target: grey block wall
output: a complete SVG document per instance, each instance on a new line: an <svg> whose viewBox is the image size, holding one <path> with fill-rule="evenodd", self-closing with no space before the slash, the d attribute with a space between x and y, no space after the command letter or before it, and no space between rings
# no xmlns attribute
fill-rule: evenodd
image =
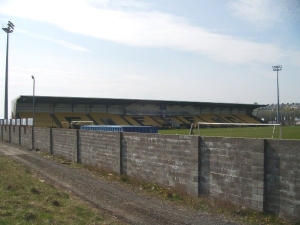
<svg viewBox="0 0 300 225"><path fill-rule="evenodd" d="M300 218L300 146L299 141L294 140L266 140L266 145L265 149L266 153L265 168L265 211L273 213L280 216L287 216L296 218Z"/></svg>
<svg viewBox="0 0 300 225"><path fill-rule="evenodd" d="M57 129L52 128L52 150L53 154L64 158L68 160L70 160L74 162L77 162L77 130L71 129L61 129L57 128Z"/></svg>
<svg viewBox="0 0 300 225"><path fill-rule="evenodd" d="M121 146L120 137L121 133L113 132L96 132L83 130L79 130L79 154L80 154L79 158L80 162L87 165L96 166L103 168L103 169L113 171L120 174L120 156Z"/></svg>
<svg viewBox="0 0 300 225"><path fill-rule="evenodd" d="M36 148L67 159L122 174L145 180L151 183L157 183L169 187L176 188L192 196L206 195L258 210L274 213L280 216L299 218L300 212L300 140L273 140L238 138L207 137L193 136L132 133L121 133L77 130L48 128L35 128L23 126L10 126L1 125L2 140L18 144L18 129L21 146L32 149L33 132L34 129L34 144Z"/></svg>
<svg viewBox="0 0 300 225"><path fill-rule="evenodd" d="M50 155L51 151L52 144L51 141L51 128L39 127L34 127L34 149L49 153Z"/></svg>
<svg viewBox="0 0 300 225"><path fill-rule="evenodd" d="M3 132L3 141L10 142L11 142L11 138L10 131L12 126L7 125L3 125L3 130L2 128Z"/></svg>
<svg viewBox="0 0 300 225"><path fill-rule="evenodd" d="M167 135L151 134L147 134L127 133L125 131L122 135L122 153L123 159L122 163L123 167L123 174L130 176L140 178L149 182L161 184L162 185L179 189L193 196L198 196L198 136L192 136Z"/></svg>
<svg viewBox="0 0 300 225"><path fill-rule="evenodd" d="M252 208L261 211L263 210L264 194L264 139L225 138L219 137L202 137L200 150L201 154L200 171L201 169L200 184L200 194L208 194L217 198L217 199L230 201L230 202Z"/></svg>
<svg viewBox="0 0 300 225"><path fill-rule="evenodd" d="M20 140L21 134L20 136L21 127L19 126L11 126L11 143L17 145L21 145L21 138Z"/></svg>
<svg viewBox="0 0 300 225"><path fill-rule="evenodd" d="M33 145L32 147L32 129L34 129L30 126L21 126L20 131L21 129L21 146L26 147L24 148L32 149Z"/></svg>

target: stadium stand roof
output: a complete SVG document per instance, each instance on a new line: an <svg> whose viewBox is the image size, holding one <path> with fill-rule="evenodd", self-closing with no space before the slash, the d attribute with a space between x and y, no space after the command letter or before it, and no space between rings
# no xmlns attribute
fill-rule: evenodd
<svg viewBox="0 0 300 225"><path fill-rule="evenodd" d="M80 104L97 105L95 104L106 105L123 105L127 106L133 104L146 105L150 104L155 105L160 105L171 106L178 105L183 107L188 105L196 107L207 108L223 108L240 109L253 110L260 107L266 106L267 105L253 104L226 103L201 102L180 101L158 100L153 100L131 99L125 99L103 98L95 98L73 97L66 97L44 96L35 96L34 98L35 104L41 103L60 104L70 104L75 105ZM28 96L22 95L17 97L17 98L13 100L14 104L23 103L33 103L33 96Z"/></svg>

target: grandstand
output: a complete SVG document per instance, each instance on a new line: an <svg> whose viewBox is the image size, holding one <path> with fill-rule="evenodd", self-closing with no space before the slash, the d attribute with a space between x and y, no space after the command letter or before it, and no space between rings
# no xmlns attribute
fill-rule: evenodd
<svg viewBox="0 0 300 225"><path fill-rule="evenodd" d="M262 121L256 117L259 108L266 105L248 104L220 103L200 102L174 101L152 100L124 99L92 98L62 97L39 96L35 96L34 103L34 126L41 127L55 127L62 128L64 123L69 123L73 121L92 121L94 125L124 125L147 126L156 126L160 129L171 128L188 128L192 122L243 123L262 123ZM33 96L20 96L12 101L12 119L33 118Z"/></svg>

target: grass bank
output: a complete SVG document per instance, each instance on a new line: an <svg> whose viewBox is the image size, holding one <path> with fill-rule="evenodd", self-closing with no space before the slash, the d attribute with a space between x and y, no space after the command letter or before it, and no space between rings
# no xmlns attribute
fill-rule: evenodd
<svg viewBox="0 0 300 225"><path fill-rule="evenodd" d="M69 193L56 188L51 185L46 183L42 180L38 179L29 169L8 157L6 156L0 155L0 225L29 224L33 225L50 224L82 225L91 224L121 224L114 218L107 215L101 214L96 209L73 196Z"/></svg>

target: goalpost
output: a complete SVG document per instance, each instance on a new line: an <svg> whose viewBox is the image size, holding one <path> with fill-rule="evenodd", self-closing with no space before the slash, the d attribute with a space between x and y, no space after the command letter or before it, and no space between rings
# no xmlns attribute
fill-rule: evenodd
<svg viewBox="0 0 300 225"><path fill-rule="evenodd" d="M242 137L265 138L269 138L273 139L276 138L281 139L282 137L282 128L281 124L268 124L246 123L220 123L200 122L196 122L198 132L198 136L200 133L205 136L205 132L211 136L215 133L217 137L218 136L226 136L226 132L230 137ZM225 128L223 129L216 129L218 128ZM209 131L204 129L210 129Z"/></svg>

